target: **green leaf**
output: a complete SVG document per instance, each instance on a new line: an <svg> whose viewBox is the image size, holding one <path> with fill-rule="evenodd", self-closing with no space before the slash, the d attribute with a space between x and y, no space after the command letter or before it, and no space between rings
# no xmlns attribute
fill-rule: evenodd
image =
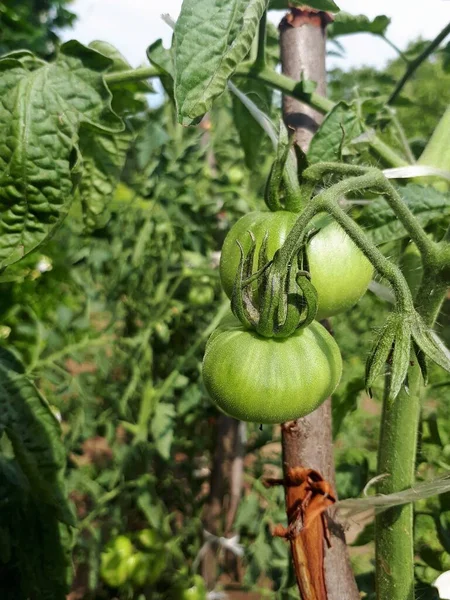
<svg viewBox="0 0 450 600"><path fill-rule="evenodd" d="M54 230L68 213L79 171L79 139L82 126L110 133L123 131L123 123L111 108L111 95L103 80L103 74L112 64L111 60L73 40L63 45L55 62L48 64L33 58L31 54L17 53L0 61L0 174L0 268L17 261L40 245Z"/></svg>
<svg viewBox="0 0 450 600"><path fill-rule="evenodd" d="M301 0L271 0L269 6L270 9L286 9L293 6L296 7L309 7L316 10L335 13L339 12L340 10L333 0L307 0L306 2Z"/></svg>
<svg viewBox="0 0 450 600"><path fill-rule="evenodd" d="M109 211L105 210L108 203L113 197L124 166L128 149L133 136L129 131L119 133L113 136L103 134L91 129L83 133L79 146L83 159L83 176L79 185L79 192L83 210L83 218L88 229L102 227L109 218Z"/></svg>
<svg viewBox="0 0 450 600"><path fill-rule="evenodd" d="M2 573L0 584L0 597L21 600L33 598L64 600L69 589L72 572L71 552L73 544L73 533L66 525L59 523L54 508L32 496L26 481L15 460L0 457L0 493L3 500L0 517Z"/></svg>
<svg viewBox="0 0 450 600"><path fill-rule="evenodd" d="M147 52L147 56L151 64L159 69L161 73L160 80L166 92L172 100L174 97L174 68L172 52L164 48L161 38L148 47Z"/></svg>
<svg viewBox="0 0 450 600"><path fill-rule="evenodd" d="M45 400L25 374L23 365L8 351L0 347L0 401L2 405L0 416L0 430L5 431L11 442L16 459L28 481L32 493L35 497L51 506L56 518L70 525L74 524L73 516L65 495L64 480L64 471L66 460L66 454L61 438L60 426Z"/></svg>
<svg viewBox="0 0 450 600"><path fill-rule="evenodd" d="M372 20L364 15L354 15L344 12L340 12L335 18L333 22L327 28L327 37L331 39L339 36L360 33L369 33L382 36L384 35L391 22L390 18L384 15L378 15Z"/></svg>
<svg viewBox="0 0 450 600"><path fill-rule="evenodd" d="M186 126L197 121L210 109L215 98L222 94L230 77L249 52L261 18L267 6L267 0L192 0L184 0L174 33L175 97L179 121Z"/></svg>
<svg viewBox="0 0 450 600"><path fill-rule="evenodd" d="M140 80L138 81L124 82L108 84L109 89L113 92L112 106L113 110L121 116L131 115L145 111L148 106L144 95L155 91L152 86L147 80ZM89 47L99 52L113 61L113 65L109 70L116 72L131 70L132 66L128 62L114 46L106 42L100 41L94 41L89 44Z"/></svg>
<svg viewBox="0 0 450 600"><path fill-rule="evenodd" d="M333 161L340 161L343 147L361 134L363 130L362 122L354 110L352 110L346 102L339 102L327 115L325 119L312 139L308 153L308 158L310 163Z"/></svg>
<svg viewBox="0 0 450 600"><path fill-rule="evenodd" d="M155 444L157 450L163 459L168 460L170 456L170 452L174 436L174 422L175 410L173 405L166 403L160 402L157 406L151 422L151 431Z"/></svg>
<svg viewBox="0 0 450 600"><path fill-rule="evenodd" d="M79 147L83 160L83 175L79 187L80 199L82 204L84 221L88 229L104 226L109 218L109 213L106 209L114 194L124 166L128 149L134 136L131 127L128 123L125 131L111 135L92 129L86 129L82 131ZM112 106L114 111L124 118L130 113L142 112L148 107L143 94L153 91L152 87L145 81L132 82L109 85L113 95ZM88 46L114 61L112 70L117 71L130 70L131 66L115 47L107 43L95 41Z"/></svg>
<svg viewBox="0 0 450 600"><path fill-rule="evenodd" d="M436 221L440 222L443 230L450 219L450 195L441 193L434 188L410 184L405 187L399 188L399 193L422 227L426 227ZM358 222L372 241L377 245L403 238L408 236L407 232L387 203L383 198L378 198L369 204L362 212Z"/></svg>

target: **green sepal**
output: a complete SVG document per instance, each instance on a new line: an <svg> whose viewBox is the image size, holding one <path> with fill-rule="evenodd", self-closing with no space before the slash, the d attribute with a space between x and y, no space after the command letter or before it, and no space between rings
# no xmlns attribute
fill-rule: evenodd
<svg viewBox="0 0 450 600"><path fill-rule="evenodd" d="M241 256L239 265L235 280L231 302L231 308L236 317L241 321L244 326L249 327L255 327L259 320L259 315L256 309L252 303L247 291L251 287L243 283L248 277L248 272L251 271L256 244L252 235L252 245L246 256L240 241L237 241Z"/></svg>
<svg viewBox="0 0 450 600"><path fill-rule="evenodd" d="M424 382L424 386L428 384L428 370L427 359L424 353L413 340L413 345L415 356L417 360L422 376Z"/></svg>
<svg viewBox="0 0 450 600"><path fill-rule="evenodd" d="M299 271L296 276L296 282L302 292L303 298L303 306L305 309L305 317L298 323L298 328L305 327L311 323L315 319L318 308L318 294L316 289L311 282L310 275L307 271Z"/></svg>
<svg viewBox="0 0 450 600"><path fill-rule="evenodd" d="M372 386L379 375L384 372L385 366L391 353L397 329L395 318L398 315L391 315L387 320L373 347L366 362L365 385L370 395Z"/></svg>
<svg viewBox="0 0 450 600"><path fill-rule="evenodd" d="M425 355L448 372L450 372L450 351L434 331L427 327L418 314L416 314L412 327L412 336L418 347L422 350Z"/></svg>
<svg viewBox="0 0 450 600"><path fill-rule="evenodd" d="M407 323L403 323L399 320L397 324L391 361L391 374L389 384L388 400L392 401L396 398L405 382L410 364L411 350L411 332Z"/></svg>

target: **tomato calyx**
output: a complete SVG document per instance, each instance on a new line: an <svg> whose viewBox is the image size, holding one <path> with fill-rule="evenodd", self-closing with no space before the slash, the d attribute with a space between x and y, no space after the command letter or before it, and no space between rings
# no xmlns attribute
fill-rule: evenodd
<svg viewBox="0 0 450 600"><path fill-rule="evenodd" d="M307 238L289 264L287 270L279 270L277 262L278 251L272 260L268 260L267 251L267 233L264 238L258 257L258 269L253 272L256 241L252 231L247 231L252 241L249 251L245 253L241 243L237 240L240 252L240 263L236 274L231 302L232 311L245 327L255 329L258 334L267 337L288 337L297 329L309 325L315 318L318 307L318 294L311 281L306 250Z"/></svg>

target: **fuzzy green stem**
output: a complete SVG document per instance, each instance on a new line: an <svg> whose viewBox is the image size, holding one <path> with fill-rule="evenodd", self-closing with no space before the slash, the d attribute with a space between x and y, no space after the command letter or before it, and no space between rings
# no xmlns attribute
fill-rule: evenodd
<svg viewBox="0 0 450 600"><path fill-rule="evenodd" d="M380 436L378 463L378 474L389 475L380 482L377 491L382 494L394 493L414 485L421 398L423 394L423 381L417 362L413 356L415 365L408 370L408 390L402 389L393 404L388 401L388 390L389 382L387 378ZM414 551L413 504L390 509L377 517L375 531L376 559L376 577L377 597L381 599L388 598L392 600L414 600ZM415 301L416 309L430 329L434 325L447 292L448 282L448 268L450 264L449 245L444 241L433 246L434 252L431 257L425 258L423 279Z"/></svg>
<svg viewBox="0 0 450 600"><path fill-rule="evenodd" d="M379 445L378 474L388 474L377 486L378 493L389 494L412 486L414 482L417 441L420 413L422 382L420 369L416 363L408 372L409 391L403 388L393 403L388 400L389 381L387 378ZM413 527L413 504L390 509L377 516L375 537L376 555L376 586L377 598L393 600L414 600L414 550Z"/></svg>
<svg viewBox="0 0 450 600"><path fill-rule="evenodd" d="M434 243L426 234L414 215L403 201L397 190L383 174L377 169L337 163L320 163L307 168L302 176L309 180L319 181L327 174L332 174L343 177L370 175L373 177L373 186L379 192L384 194L386 200L417 246L423 258L424 264L436 265L438 261L438 245Z"/></svg>
<svg viewBox="0 0 450 600"><path fill-rule="evenodd" d="M162 76L161 75L161 72L157 69L153 67L141 67L139 68L115 72L105 74L104 78L107 84L113 84L124 83L143 80Z"/></svg>

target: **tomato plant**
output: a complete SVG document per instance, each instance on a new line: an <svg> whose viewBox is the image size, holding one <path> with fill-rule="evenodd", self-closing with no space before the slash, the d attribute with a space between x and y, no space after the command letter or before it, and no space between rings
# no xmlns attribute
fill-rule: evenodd
<svg viewBox="0 0 450 600"><path fill-rule="evenodd" d="M230 313L211 335L206 348L203 364L203 379L212 399L223 412L238 419L262 423L278 423L299 418L313 411L332 393L338 384L342 373L342 362L338 346L326 329L316 322L306 328L298 330L290 337L282 339L266 339L247 329Z"/></svg>
<svg viewBox="0 0 450 600"><path fill-rule="evenodd" d="M318 310L316 318L320 320L343 312L354 306L365 292L373 274L372 265L338 224L332 223L323 227L313 236L308 245L307 252L311 281L318 293ZM231 297L236 274L240 259L239 242L245 251L249 251L252 233L257 243L254 258L254 272L258 269L259 250L267 233L267 258L272 259L275 253L282 245L298 216L285 210L277 212L255 212L245 215L232 227L223 244L220 266L221 281L226 294Z"/></svg>

